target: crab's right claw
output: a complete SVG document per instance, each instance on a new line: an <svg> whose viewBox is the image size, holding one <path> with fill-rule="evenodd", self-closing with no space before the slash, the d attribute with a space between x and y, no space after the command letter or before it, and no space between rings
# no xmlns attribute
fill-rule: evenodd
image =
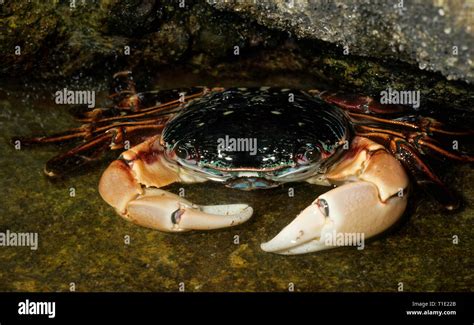
<svg viewBox="0 0 474 325"><path fill-rule="evenodd" d="M248 220L252 215L253 209L246 204L237 204L202 206L196 205L175 194L159 189L159 187L168 185L180 180L179 176L173 169L169 168L162 154L162 148L156 138L152 138L121 154L122 158L112 162L102 175L99 184L99 192L103 199L115 209L119 215L127 220L142 226L163 231L174 232L193 230L204 230L228 227L240 224ZM146 156L154 156L154 159L143 160L139 157Z"/></svg>
<svg viewBox="0 0 474 325"><path fill-rule="evenodd" d="M115 160L106 170L102 176L99 186L99 192L104 200L116 209L117 213L127 220L142 226L168 232L177 232L193 230L207 230L228 227L240 224L248 220L252 215L253 209L245 204L239 204L204 206L195 205L179 196L163 190L151 187L144 187L136 181L136 175L141 171L141 178L160 186L170 184L175 180L173 174L163 166L155 162L154 166L159 168L153 173L145 173L147 166L136 159L131 165L123 160Z"/></svg>
<svg viewBox="0 0 474 325"><path fill-rule="evenodd" d="M198 206L174 194L158 189L146 190L144 194L136 199L129 202L126 211L122 216L130 221L143 226L167 232L177 232L193 230L209 230L234 226L242 223L246 221L252 216L253 210L250 206L243 204L217 205L209 206Z"/></svg>

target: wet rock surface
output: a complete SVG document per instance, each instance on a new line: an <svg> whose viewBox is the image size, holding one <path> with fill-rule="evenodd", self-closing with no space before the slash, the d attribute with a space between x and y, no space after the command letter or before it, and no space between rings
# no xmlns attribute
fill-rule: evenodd
<svg viewBox="0 0 474 325"><path fill-rule="evenodd" d="M247 1L233 1L209 1L217 8L239 13L251 18L268 27L282 30L293 34L300 38L316 39L335 44L348 53L369 57L396 59L416 65L423 70L439 71L449 79L457 79L474 82L474 4L471 0L451 1L419 1L415 0L381 1L353 0L355 1L323 0L308 1L304 0Z"/></svg>
<svg viewBox="0 0 474 325"><path fill-rule="evenodd" d="M190 62L196 61L197 66L204 61L206 66L213 65L215 60L232 53L234 46L247 47L257 46L269 36L269 31L260 32L252 25L232 14L224 14L213 9L204 2L183 2L183 7L177 2L162 3L158 1L108 1L100 4L77 1L72 7L70 3L34 2L7 2L1 6L0 21L5 32L1 34L0 43L3 57L0 73L4 76L21 76L26 73L38 78L51 79L76 76L80 73L95 73L116 71L121 68L147 67L149 68L166 65L177 61ZM213 58L213 62L206 62L206 56Z"/></svg>
<svg viewBox="0 0 474 325"><path fill-rule="evenodd" d="M310 87L341 89L346 91L371 95L377 97L388 88L421 92L422 106L443 111L453 107L470 111L474 105L474 89L465 80L472 78L472 64L470 57L472 50L471 21L462 14L448 35L443 31L461 7L466 14L471 10L468 2L458 1L463 5L447 10L443 1L422 11L429 4L405 1L403 8L386 7L379 3L353 2L348 6L336 1L313 2L309 1L239 2L176 1L163 3L149 0L96 2L75 1L75 8L68 2L5 2L0 8L0 26L4 31L0 36L1 57L0 64L0 80L19 78L22 82L45 81L79 86L83 84L97 85L97 79L102 79L104 87L108 86L111 74L124 69L133 70L138 80L152 80L159 76L165 68L187 71L189 80L197 79L191 75L204 75L218 86L221 79L252 80L265 80L265 76L278 74L289 79L311 80ZM458 43L458 54L453 56L447 47ZM405 21L407 26L398 31L397 20ZM430 22L423 22L424 15L431 17ZM343 47L349 43L348 56ZM374 29L378 35L366 34ZM288 8L289 3L294 3L292 9Z"/></svg>

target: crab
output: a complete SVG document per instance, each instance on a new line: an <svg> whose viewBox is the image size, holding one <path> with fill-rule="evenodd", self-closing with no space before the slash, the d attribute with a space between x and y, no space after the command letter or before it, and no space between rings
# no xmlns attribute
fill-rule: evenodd
<svg viewBox="0 0 474 325"><path fill-rule="evenodd" d="M245 222L253 215L253 208L246 204L197 205L162 188L173 183L219 182L228 187L243 190L268 189L290 182L304 182L333 187L329 191L319 196L271 240L261 244L263 251L287 255L308 253L333 248L325 239L333 233L359 233L369 238L385 231L398 221L404 213L413 183L426 190L447 210L457 209L460 201L442 182L422 158L427 155L464 162L473 162L474 158L465 152L448 148L446 144L455 139L472 136L472 131L453 130L432 118L407 114L407 107L398 105L383 105L370 97L340 93L270 88L215 88L199 87L138 93L130 71L115 74L111 95L114 106L79 113L79 119L85 125L52 136L16 139L24 144L53 143L82 139L80 145L51 159L46 165L45 173L50 176L58 176L98 159L107 149L127 149L103 171L99 184L100 195L123 218L138 225L166 232L183 232L195 230L208 230L235 226ZM254 140L255 147L251 150L244 145Z"/></svg>

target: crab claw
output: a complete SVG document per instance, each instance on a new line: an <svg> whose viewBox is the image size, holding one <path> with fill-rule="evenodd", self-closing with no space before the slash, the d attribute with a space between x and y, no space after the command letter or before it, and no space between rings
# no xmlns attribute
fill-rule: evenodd
<svg viewBox="0 0 474 325"><path fill-rule="evenodd" d="M317 203L315 204L316 201L305 209L288 225L277 235L273 239L268 242L261 244L262 250L269 252L281 252L308 242L316 238L320 237L323 227L326 221L326 218L319 208Z"/></svg>
<svg viewBox="0 0 474 325"><path fill-rule="evenodd" d="M253 210L250 206L243 204L204 206L196 205L179 196L158 188L172 183L181 179L178 172L169 166L163 155L163 149L156 136L121 154L121 158L112 162L103 174L99 183L99 192L104 200L108 203L125 219L141 226L168 232L179 232L193 230L207 230L228 227L240 224L246 221L251 217ZM199 181L187 175L184 180ZM142 157L149 157L143 160Z"/></svg>
<svg viewBox="0 0 474 325"><path fill-rule="evenodd" d="M193 230L207 230L228 227L240 224L246 221L252 216L253 210L250 206L243 204L217 205L203 206L195 205L188 201L178 196L163 190L157 189L147 189L144 194L133 200L128 203L126 213L122 214L124 218L137 224L146 227L168 232L179 232Z"/></svg>
<svg viewBox="0 0 474 325"><path fill-rule="evenodd" d="M294 220L269 242L264 243L260 246L264 251L287 255L308 253L332 248L341 244L335 238L339 234L352 240L351 245L358 245L363 249L365 239L382 232L387 229L397 221L404 212L406 205L406 198L395 195L381 202L377 186L371 182L357 181L358 182L347 183L322 195L298 215ZM361 242L356 242L355 238L362 238ZM349 245L346 242L341 245Z"/></svg>

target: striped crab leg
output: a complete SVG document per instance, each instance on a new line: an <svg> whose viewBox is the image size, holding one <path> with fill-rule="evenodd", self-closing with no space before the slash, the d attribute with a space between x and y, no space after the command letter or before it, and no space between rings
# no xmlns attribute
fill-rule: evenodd
<svg viewBox="0 0 474 325"><path fill-rule="evenodd" d="M99 159L99 157L109 150L121 149L126 144L132 146L141 142L149 137L160 133L168 120L188 102L193 99L198 98L207 93L208 89L204 87L180 89L183 91L174 90L158 92L152 96L148 93L135 94L130 90L123 90L124 86L120 88L122 95L126 94L128 97L122 98L120 103L115 108L97 108L91 111L80 113L78 120L86 123L80 127L47 136L33 137L15 137L10 140L14 145L18 142L23 146L28 146L46 144L63 144L76 141L76 146L63 153L52 158L46 163L45 174L51 177L63 176L81 167ZM159 100L166 101L146 107L150 101L155 102ZM134 96L141 99L133 100Z"/></svg>

